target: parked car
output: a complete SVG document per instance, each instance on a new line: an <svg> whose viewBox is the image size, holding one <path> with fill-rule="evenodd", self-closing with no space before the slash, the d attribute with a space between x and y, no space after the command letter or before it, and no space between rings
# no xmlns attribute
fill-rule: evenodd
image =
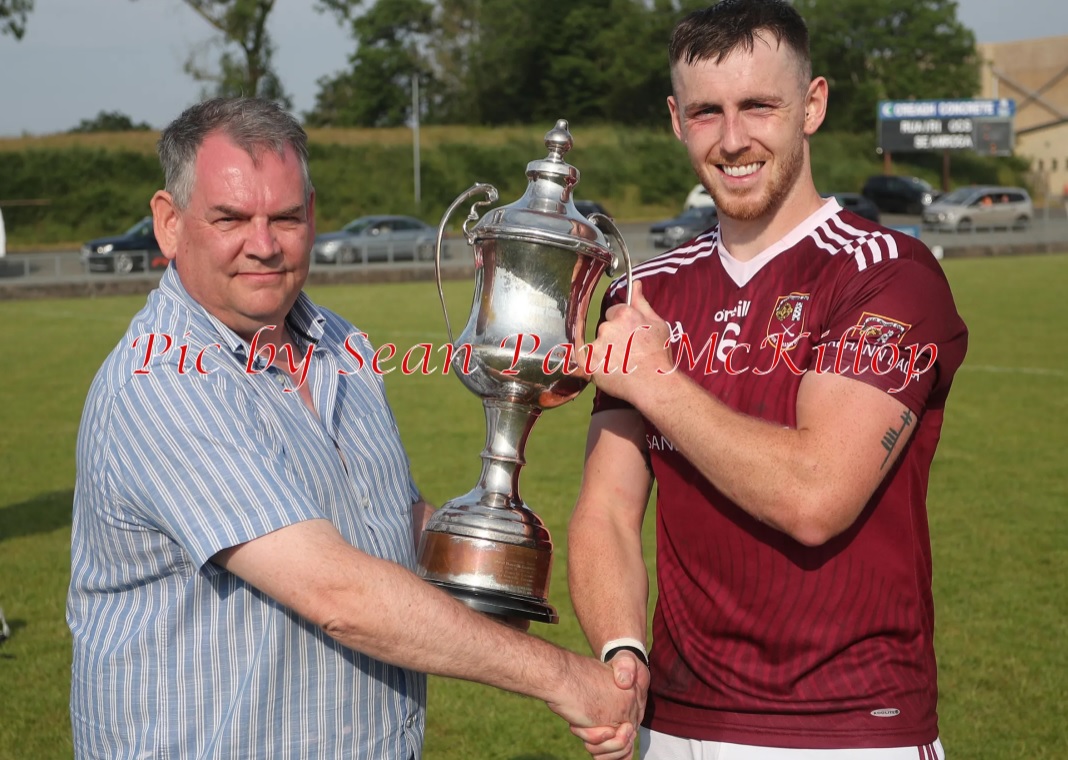
<svg viewBox="0 0 1068 760"><path fill-rule="evenodd" d="M940 194L925 181L917 177L903 176L877 175L868 178L863 187L861 194L870 200L883 212L920 215Z"/></svg>
<svg viewBox="0 0 1068 760"><path fill-rule="evenodd" d="M922 220L924 228L964 232L984 228L1027 229L1034 216L1033 202L1026 190L1018 187L986 186L960 188L938 199L924 212Z"/></svg>
<svg viewBox="0 0 1068 760"><path fill-rule="evenodd" d="M842 208L871 221L876 223L880 223L880 213L878 207L869 199L858 193L839 192L822 194L824 198L834 197Z"/></svg>
<svg viewBox="0 0 1068 760"><path fill-rule="evenodd" d="M588 217L592 214L597 213L612 218L612 214L601 204L595 201L583 200L573 200L574 204L577 210L584 216Z"/></svg>
<svg viewBox="0 0 1068 760"><path fill-rule="evenodd" d="M152 217L148 216L143 218L121 235L100 238L88 241L81 247L81 260L89 272L114 272L118 274L128 274L132 272L166 268L168 261L163 255L155 238Z"/></svg>
<svg viewBox="0 0 1068 760"><path fill-rule="evenodd" d="M703 185L697 184L689 193L684 203L684 211L688 209L700 207L714 206L715 204L713 199Z"/></svg>
<svg viewBox="0 0 1068 760"><path fill-rule="evenodd" d="M718 215L714 205L693 207L683 211L680 215L674 218L657 222L650 226L650 238L654 247L665 248L673 248L714 226L718 221Z"/></svg>
<svg viewBox="0 0 1068 760"><path fill-rule="evenodd" d="M341 264L370 261L433 260L437 229L413 217L392 215L375 215L357 218L338 231L317 235L312 250L314 263Z"/></svg>

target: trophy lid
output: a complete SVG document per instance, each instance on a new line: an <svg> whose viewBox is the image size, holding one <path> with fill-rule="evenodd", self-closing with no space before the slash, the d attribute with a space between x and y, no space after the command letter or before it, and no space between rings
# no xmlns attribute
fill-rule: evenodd
<svg viewBox="0 0 1068 760"><path fill-rule="evenodd" d="M472 231L473 240L491 238L511 238L582 250L611 261L610 246L601 230L575 208L571 192L579 180L579 170L564 161L564 156L573 146L573 139L566 120L560 118L543 139L549 153L547 157L529 162L526 171L529 183L526 192L519 200L485 214Z"/></svg>

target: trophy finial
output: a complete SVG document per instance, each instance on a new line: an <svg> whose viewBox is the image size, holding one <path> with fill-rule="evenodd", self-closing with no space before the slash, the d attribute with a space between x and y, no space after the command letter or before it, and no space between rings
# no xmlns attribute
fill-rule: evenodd
<svg viewBox="0 0 1068 760"><path fill-rule="evenodd" d="M544 140L545 144L549 151L548 160L562 163L564 154L571 150L573 146L573 139L569 129L568 121L564 119L558 119L553 129L546 133Z"/></svg>

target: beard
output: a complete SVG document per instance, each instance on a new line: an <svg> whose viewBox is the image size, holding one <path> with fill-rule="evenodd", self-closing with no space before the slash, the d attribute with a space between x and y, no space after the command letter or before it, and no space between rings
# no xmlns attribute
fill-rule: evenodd
<svg viewBox="0 0 1068 760"><path fill-rule="evenodd" d="M778 209L794 187L804 165L804 140L802 135L790 152L781 156L766 184L761 188L757 188L742 194L726 191L716 182L705 183L715 203L719 215L741 221L753 221L771 215ZM730 163L743 165L760 160L753 158L745 158ZM718 168L713 168L712 172L718 172Z"/></svg>

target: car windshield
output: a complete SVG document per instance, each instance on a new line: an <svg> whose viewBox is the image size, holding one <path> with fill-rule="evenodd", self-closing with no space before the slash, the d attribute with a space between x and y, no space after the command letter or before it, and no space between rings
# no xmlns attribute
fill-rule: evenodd
<svg viewBox="0 0 1068 760"><path fill-rule="evenodd" d="M933 189L931 185L925 181L919 178L912 177L908 179L911 183L919 187L927 192L933 192Z"/></svg>
<svg viewBox="0 0 1068 760"><path fill-rule="evenodd" d="M343 227L344 231L352 233L361 233L373 223L373 219L360 218L352 221Z"/></svg>
<svg viewBox="0 0 1068 760"><path fill-rule="evenodd" d="M946 204L964 204L970 199L975 192L974 188L959 188L938 199L940 202Z"/></svg>
<svg viewBox="0 0 1068 760"><path fill-rule="evenodd" d="M152 218L150 217L139 221L133 226L127 230L124 234L130 236L147 236L152 227Z"/></svg>

